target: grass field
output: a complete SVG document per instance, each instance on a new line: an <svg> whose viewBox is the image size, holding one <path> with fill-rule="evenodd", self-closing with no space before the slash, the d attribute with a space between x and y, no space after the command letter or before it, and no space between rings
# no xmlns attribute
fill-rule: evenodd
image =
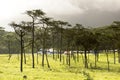
<svg viewBox="0 0 120 80"><path fill-rule="evenodd" d="M89 63L91 63L91 69L89 66L89 69L85 69L83 63L81 54L80 57L79 62L74 63L73 59L72 61L71 59L71 65L70 67L62 63L62 61L60 64L59 60L56 61L51 58L53 57L49 55L49 57L48 57L51 68L49 69L48 69L46 64L44 68L42 67L41 66L41 56L39 56L39 64L35 63L35 67L33 70L31 63L31 55L29 54L27 54L27 64L24 64L24 68L22 74L20 71L20 62L17 55L13 54L10 60L8 60L8 54L3 54L1 55L0 56L0 80L115 80L120 80L120 76L119 78L120 72L120 65L119 63L113 64L113 54L111 54L109 55L110 67L110 71L107 70L107 65L106 56L103 54L101 54L98 62L97 63L97 67L98 68L94 69L94 55L92 54L89 55ZM27 76L27 78L25 79L23 77L23 76Z"/></svg>

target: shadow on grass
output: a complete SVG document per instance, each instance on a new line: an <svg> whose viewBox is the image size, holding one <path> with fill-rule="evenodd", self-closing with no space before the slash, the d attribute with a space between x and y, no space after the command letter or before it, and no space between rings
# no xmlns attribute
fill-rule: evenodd
<svg viewBox="0 0 120 80"><path fill-rule="evenodd" d="M1 70L0 73L3 73Z"/></svg>

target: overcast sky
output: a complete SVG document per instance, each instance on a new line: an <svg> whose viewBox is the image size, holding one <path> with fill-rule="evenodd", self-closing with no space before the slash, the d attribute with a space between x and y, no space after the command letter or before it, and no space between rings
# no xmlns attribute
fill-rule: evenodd
<svg viewBox="0 0 120 80"><path fill-rule="evenodd" d="M10 31L12 30L10 26L8 26L9 23L13 21L20 21L25 20L26 16L27 17L24 13L26 10L39 9L43 10L49 17L52 17L56 19L61 20L67 21L73 24L78 23L82 24L86 26L90 26L94 27L99 26L103 26L111 24L112 22L116 20L120 20L120 0L1 0L0 5L0 25L1 27L5 27L5 30Z"/></svg>

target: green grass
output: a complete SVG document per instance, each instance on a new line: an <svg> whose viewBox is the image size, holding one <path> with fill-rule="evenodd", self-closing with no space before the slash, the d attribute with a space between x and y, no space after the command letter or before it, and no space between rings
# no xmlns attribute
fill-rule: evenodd
<svg viewBox="0 0 120 80"><path fill-rule="evenodd" d="M46 64L44 68L42 67L41 66L41 57L39 54L39 62L37 65L36 60L36 54L35 57L35 67L33 70L31 63L32 63L31 59L31 55L29 54L27 54L27 64L24 64L23 72L21 74L20 69L20 60L19 60L17 55L13 54L10 60L8 60L8 56L7 54L4 54L0 55L0 80L120 80L120 76L119 78L120 72L120 65L119 63L113 64L113 54L109 54L110 67L110 71L107 70L107 65L106 56L103 54L101 54L98 62L97 63L97 68L94 68L94 55L92 54L89 55L89 63L93 64L92 65L92 67L89 66L89 69L85 69L84 66L81 54L80 57L79 62L77 62L75 63L72 59L71 61L71 65L70 67L65 64L64 62L64 66L62 61L60 64L59 60L56 61L52 59L52 57L50 54L48 57L51 68L47 68L47 66ZM23 79L23 76L27 76L27 79ZM65 55L64 56L65 58Z"/></svg>

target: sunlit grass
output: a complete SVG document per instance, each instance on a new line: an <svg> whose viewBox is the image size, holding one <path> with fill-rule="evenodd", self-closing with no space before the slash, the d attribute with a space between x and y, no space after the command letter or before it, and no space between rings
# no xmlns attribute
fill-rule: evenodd
<svg viewBox="0 0 120 80"><path fill-rule="evenodd" d="M84 66L81 55L80 54L79 62L75 61L77 62L75 63L72 58L71 61L71 65L70 67L66 65L66 63L63 64L63 62L59 62L59 59L55 60L52 59L52 55L48 55L50 56L48 57L51 68L47 68L46 62L45 60L45 65L44 69L41 65L41 57L39 54L39 61L37 65L36 56L35 54L35 67L33 70L31 63L32 65L31 54L27 54L26 56L27 62L28 63L23 65L23 71L21 74L20 69L20 61L18 57L18 55L13 54L10 60L8 60L8 56L7 54L3 54L1 55L0 56L0 80L120 80L120 76L119 78L120 72L120 64L118 63L114 64L113 61L113 54L111 54L109 55L110 65L110 71L107 70L107 63L105 54L101 54L97 63L97 68L94 68L94 55L92 54L89 55L89 62L90 64L91 62L92 66L91 68L89 63L89 68L90 69L85 69ZM26 79L22 78L25 76L26 76ZM64 57L66 56L65 54Z"/></svg>

